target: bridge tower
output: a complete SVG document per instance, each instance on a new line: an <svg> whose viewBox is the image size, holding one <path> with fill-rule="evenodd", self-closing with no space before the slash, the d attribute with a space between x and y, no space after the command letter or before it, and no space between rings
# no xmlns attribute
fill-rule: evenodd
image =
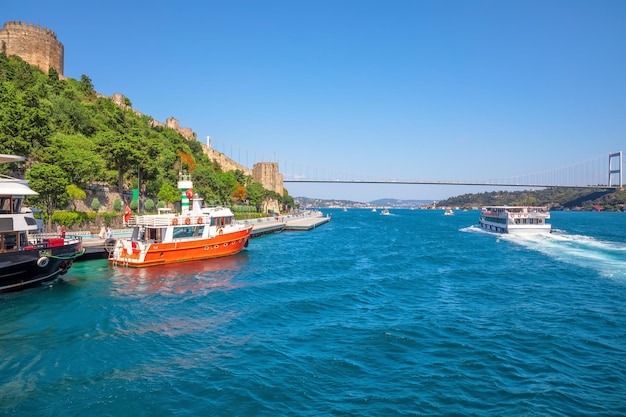
<svg viewBox="0 0 626 417"><path fill-rule="evenodd" d="M621 188L623 186L622 177L622 151L620 151L615 153L609 154L609 172L608 185L612 187L612 180L613 174L617 174L619 181L617 185ZM613 161L617 158L616 168L613 168Z"/></svg>

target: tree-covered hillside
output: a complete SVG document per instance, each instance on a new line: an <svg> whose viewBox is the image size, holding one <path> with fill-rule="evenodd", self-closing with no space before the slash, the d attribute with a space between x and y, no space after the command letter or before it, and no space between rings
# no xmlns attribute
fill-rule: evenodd
<svg viewBox="0 0 626 417"><path fill-rule="evenodd" d="M622 211L626 201L626 191L622 190L600 189L586 189L553 187L542 190L501 191L470 194L466 194L450 198L439 202L438 205L443 206L476 207L491 205L535 205L548 206L552 208L561 208L569 210L579 209L584 210L600 209L610 211Z"/></svg>
<svg viewBox="0 0 626 417"><path fill-rule="evenodd" d="M264 198L276 198L280 203L292 204L294 200L285 193L284 197L267 190L240 171L224 172L203 153L199 142L186 139L172 129L152 126L150 117L136 114L130 107L124 108L97 94L89 77L83 74L80 80L60 78L53 68L46 74L17 57L0 54L0 153L25 156L28 163L3 167L7 172L1 172L29 178L31 187L40 194L32 203L48 213L67 208L71 197L67 186L80 196L80 190L87 190L91 183L117 190L120 194L137 187L139 182L142 198L171 204L181 198L175 189L180 171L192 173L194 188L206 201L230 205L246 201L253 206L260 206Z"/></svg>

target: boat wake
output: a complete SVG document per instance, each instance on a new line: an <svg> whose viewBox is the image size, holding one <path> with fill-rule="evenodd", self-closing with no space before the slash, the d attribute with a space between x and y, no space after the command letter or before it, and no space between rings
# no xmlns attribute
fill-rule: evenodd
<svg viewBox="0 0 626 417"><path fill-rule="evenodd" d="M626 280L626 243L606 241L599 240L589 236L569 234L563 231L556 230L549 234L495 234L484 230L477 226L469 226L460 231L493 235L499 240L504 240L547 255L559 261L578 266L595 270L601 275L606 277Z"/></svg>

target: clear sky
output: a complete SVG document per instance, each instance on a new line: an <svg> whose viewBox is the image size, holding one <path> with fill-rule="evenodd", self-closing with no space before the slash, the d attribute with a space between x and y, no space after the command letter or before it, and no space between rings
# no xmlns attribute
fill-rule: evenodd
<svg viewBox="0 0 626 417"><path fill-rule="evenodd" d="M32 0L4 2L0 11L1 21L22 20L51 28L65 47L65 75L76 79L88 74L98 92L109 95L118 92L130 98L134 108L161 121L172 116L195 131L202 142L210 135L213 146L247 166L263 160L277 162L286 177L332 171L372 178L462 180L506 177L569 165L626 148L626 1L622 0L488 0L236 0L180 2L113 0L98 2ZM286 185L291 195L369 201L379 198L440 199L466 192L484 191L478 187L399 185Z"/></svg>

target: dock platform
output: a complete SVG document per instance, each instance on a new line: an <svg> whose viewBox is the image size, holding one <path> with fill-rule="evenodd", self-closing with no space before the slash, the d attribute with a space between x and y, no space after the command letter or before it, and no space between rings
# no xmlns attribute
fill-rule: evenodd
<svg viewBox="0 0 626 417"><path fill-rule="evenodd" d="M323 216L320 212L318 216L308 216L300 218L296 217L287 221L285 227L285 231L307 231L315 228L330 221L330 216Z"/></svg>

